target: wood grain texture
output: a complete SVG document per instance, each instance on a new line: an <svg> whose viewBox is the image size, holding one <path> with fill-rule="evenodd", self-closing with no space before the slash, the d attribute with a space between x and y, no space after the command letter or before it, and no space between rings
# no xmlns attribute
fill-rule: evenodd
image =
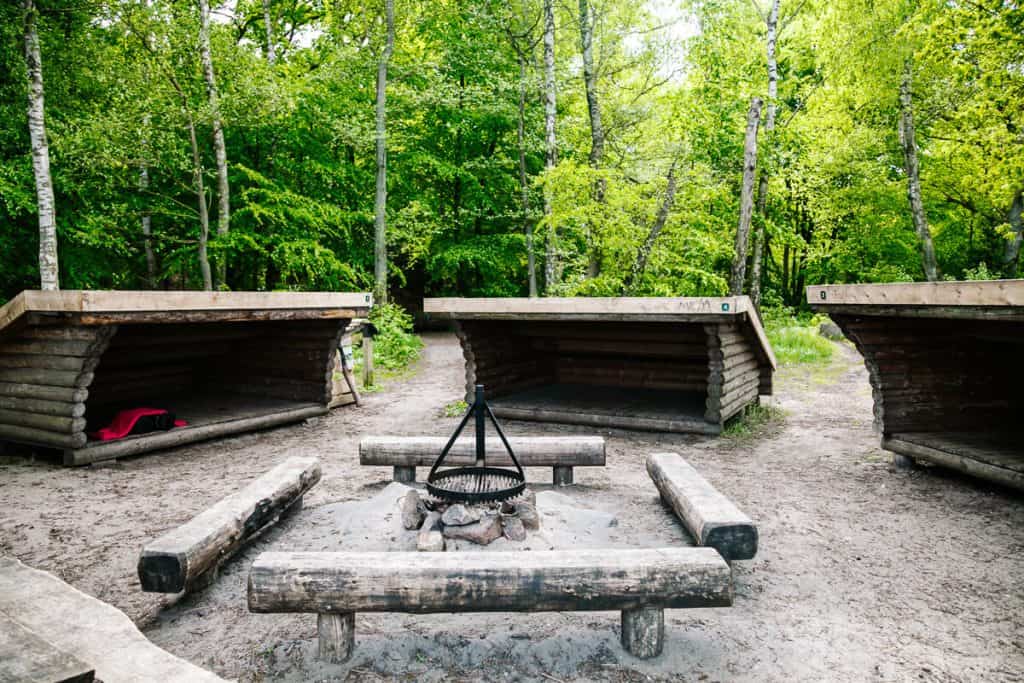
<svg viewBox="0 0 1024 683"><path fill-rule="evenodd" d="M142 591L176 593L190 589L198 577L226 560L247 541L278 519L284 511L321 479L320 463L314 458L290 458L257 479L240 491L221 500L185 524L148 543L143 549L137 565Z"/></svg>
<svg viewBox="0 0 1024 683"><path fill-rule="evenodd" d="M509 443L522 466L605 466L605 440L601 437L563 437L509 437ZM368 436L362 438L359 445L360 465L431 467L448 441L448 437L408 437ZM475 439L461 438L454 443L445 460L445 464L458 465L472 464L475 460ZM499 466L508 466L512 463L499 437L488 437L486 441L487 463Z"/></svg>
<svg viewBox="0 0 1024 683"><path fill-rule="evenodd" d="M427 613L477 611L573 611L629 609L652 606L671 608L730 606L733 596L731 569L712 548L668 548L658 549L593 550L511 552L405 553L389 552L347 553L343 552L263 553L255 559L249 576L248 603L252 612L394 612Z"/></svg>
<svg viewBox="0 0 1024 683"><path fill-rule="evenodd" d="M95 671L93 667L53 644L4 614L0 612L0 681L8 682L89 683L94 680Z"/></svg>
<svg viewBox="0 0 1024 683"><path fill-rule="evenodd" d="M707 481L679 455L674 453L660 453L649 455L646 459L647 471L662 497L672 508L699 545L714 548L727 560L749 560L756 555L758 544L758 531L752 521Z"/></svg>
<svg viewBox="0 0 1024 683"><path fill-rule="evenodd" d="M846 285L824 285L807 287L807 301L813 307L825 309L839 305L878 305L891 306L1020 307L1024 310L1024 279L1011 280L958 282L934 282Z"/></svg>
<svg viewBox="0 0 1024 683"><path fill-rule="evenodd" d="M622 610L621 615L621 643L626 650L638 658L647 659L658 656L662 653L664 638L664 609L657 607L641 607L641 608Z"/></svg>

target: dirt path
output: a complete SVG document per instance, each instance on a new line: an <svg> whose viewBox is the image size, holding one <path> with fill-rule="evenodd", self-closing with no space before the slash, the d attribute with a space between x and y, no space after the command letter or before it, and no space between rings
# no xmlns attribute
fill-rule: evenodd
<svg viewBox="0 0 1024 683"><path fill-rule="evenodd" d="M893 472L871 429L871 400L865 372L856 353L844 345L830 369L822 371L784 371L777 377L775 403L787 413L784 424L750 439L715 439L598 429L608 440L608 467L578 470L574 498L614 514L640 542L688 543L660 503L643 467L643 456L655 450L678 450L758 522L762 538L757 559L735 564L736 600L733 609L668 611L666 654L648 663L629 657L617 642L618 613L480 614L449 616L359 615L355 658L346 666L322 668L315 661L315 616L249 615L243 587L248 564L264 548L300 548L325 534L309 532L320 506L369 498L384 488L389 471L358 467L356 444L362 434L445 434L455 422L442 416L443 405L461 397L462 357L453 336L431 334L417 375L319 421L123 461L111 466L63 469L48 463L0 457L0 551L56 575L127 612L157 645L226 676L246 680L641 680L1024 681L1024 497L946 472ZM229 563L213 588L178 601L139 592L134 568L144 541L179 523L288 456L316 455L323 461L324 479L306 498L306 508ZM510 422L515 434L596 433L592 429ZM528 471L530 481L550 481L550 470Z"/></svg>

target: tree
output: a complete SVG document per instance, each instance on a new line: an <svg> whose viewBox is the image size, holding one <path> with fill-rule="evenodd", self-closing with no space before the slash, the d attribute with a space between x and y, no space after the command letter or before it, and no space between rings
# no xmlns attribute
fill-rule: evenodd
<svg viewBox="0 0 1024 683"><path fill-rule="evenodd" d="M545 141L546 159L545 168L549 171L557 165L558 161L556 130L557 106L556 101L555 60L555 31L554 0L543 0L544 27L543 32L545 124ZM550 296L559 280L560 268L558 262L558 233L557 226L549 224L547 228L545 262L545 293ZM545 217L550 220L552 212L550 197L546 191L544 207Z"/></svg>
<svg viewBox="0 0 1024 683"><path fill-rule="evenodd" d="M227 154L219 103L219 94L215 78L210 43L210 17L209 0L198 0L200 12L199 39L199 49L203 75L206 85L212 127L217 176L218 218L217 233L220 238L226 236L230 228L230 203ZM226 258L222 257L217 262L217 271L216 286L227 287L227 267Z"/></svg>
<svg viewBox="0 0 1024 683"><path fill-rule="evenodd" d="M899 136L904 158L904 167L907 179L907 196L909 201L913 223L920 242L921 256L927 281L938 281L938 271L932 237L923 205L915 130L912 91L912 67L908 59L904 66L903 78L900 83L899 100Z"/></svg>
<svg viewBox="0 0 1024 683"><path fill-rule="evenodd" d="M643 275L654 244L664 228L675 200L676 188L676 179L675 172L676 164L674 160L666 176L667 183L664 198L659 208L655 219L651 225L650 230L643 244L638 248L636 259L631 270L624 283L622 294L628 296L633 294Z"/></svg>
<svg viewBox="0 0 1024 683"><path fill-rule="evenodd" d="M756 174L758 128L762 101L760 97L753 97L749 109L744 141L743 175L741 189L739 219L735 241L735 252L732 264L730 282L730 294L734 296L743 294L747 257L747 250L753 210L754 192L754 182Z"/></svg>
<svg viewBox="0 0 1024 683"><path fill-rule="evenodd" d="M52 180L50 173L50 160L45 118L44 92L41 55L37 25L38 11L33 0L23 0L24 20L24 55L28 76L28 127L31 139L32 161L36 190L39 231L39 273L41 290L56 290L60 288L57 233L56 228L56 210Z"/></svg>
<svg viewBox="0 0 1024 683"><path fill-rule="evenodd" d="M374 231L374 267L375 281L374 292L375 300L382 304L387 303L387 254L386 231L387 188L386 94L388 67L394 47L395 34L393 0L385 0L385 15L386 30L385 43L378 60L376 87L376 181Z"/></svg>
<svg viewBox="0 0 1024 683"><path fill-rule="evenodd" d="M777 33L780 5L780 0L772 0L768 13L763 16L766 28L767 98L766 113L763 126L768 142L772 144L776 117L778 90L778 66L776 54ZM759 311L761 300L762 268L764 244L767 239L765 228L769 172L766 166L762 165L759 177L756 206L759 218L752 238L754 245L751 267L750 297L755 309Z"/></svg>

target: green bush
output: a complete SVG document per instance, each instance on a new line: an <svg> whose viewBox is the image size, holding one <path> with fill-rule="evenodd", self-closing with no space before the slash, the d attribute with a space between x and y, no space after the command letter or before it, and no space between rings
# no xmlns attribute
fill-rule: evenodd
<svg viewBox="0 0 1024 683"><path fill-rule="evenodd" d="M827 318L822 316L806 314L798 315L787 309L765 309L762 314L768 338L780 365L790 365L802 363L826 363L831 359L834 348L833 343L821 336L818 331L819 324Z"/></svg>
<svg viewBox="0 0 1024 683"><path fill-rule="evenodd" d="M374 339L374 363L376 367L392 372L405 369L417 360L423 347L423 342L413 331L413 319L411 315L395 303L373 306L369 318L378 331Z"/></svg>

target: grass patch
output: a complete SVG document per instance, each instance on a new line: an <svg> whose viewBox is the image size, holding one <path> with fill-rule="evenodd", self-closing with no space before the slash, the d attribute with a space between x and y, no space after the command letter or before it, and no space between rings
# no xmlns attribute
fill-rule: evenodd
<svg viewBox="0 0 1024 683"><path fill-rule="evenodd" d="M820 323L827 319L823 316L796 315L788 309L764 310L765 331L780 366L803 364L827 364L832 358L835 347L833 343L820 335L818 330Z"/></svg>
<svg viewBox="0 0 1024 683"><path fill-rule="evenodd" d="M443 413L444 417L449 418L460 417L464 415L468 408L468 404L463 400L458 400L449 403L444 406Z"/></svg>
<svg viewBox="0 0 1024 683"><path fill-rule="evenodd" d="M777 432L785 422L785 411L777 407L768 405L749 405L742 412L728 421L723 429L722 436L732 441L743 441L761 437Z"/></svg>

